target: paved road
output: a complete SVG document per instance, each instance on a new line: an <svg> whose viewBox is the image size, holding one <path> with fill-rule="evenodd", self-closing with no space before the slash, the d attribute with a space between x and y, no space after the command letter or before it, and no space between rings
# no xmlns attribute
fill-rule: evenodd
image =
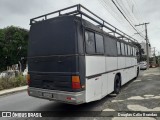
<svg viewBox="0 0 160 120"><path fill-rule="evenodd" d="M2 96L0 98L0 112L1 110L6 111L39 111L44 111L61 110L84 110L88 111L93 110L102 111L104 103L109 102L110 102L110 99L115 99L115 97L108 96L103 99L99 101L94 102L85 104L83 104L77 107L77 106L65 104L52 101L45 100L32 97L28 96L26 91L22 91L24 92L15 93L10 95ZM142 74L142 73L143 72L139 73Z"/></svg>
<svg viewBox="0 0 160 120"><path fill-rule="evenodd" d="M31 97L27 95L26 91L12 94L11 95L1 96L0 99L0 111L53 111L70 111L74 110L81 111L105 111L109 110L122 111L138 111L147 110L156 111L160 111L160 69L159 71L157 67L156 69L151 69L148 71L142 71L140 72L140 76L135 80L133 80L124 86L123 87L120 94L116 97L114 97L108 96L99 101L94 102L81 105L78 106L70 105L65 104L52 101L44 100Z"/></svg>

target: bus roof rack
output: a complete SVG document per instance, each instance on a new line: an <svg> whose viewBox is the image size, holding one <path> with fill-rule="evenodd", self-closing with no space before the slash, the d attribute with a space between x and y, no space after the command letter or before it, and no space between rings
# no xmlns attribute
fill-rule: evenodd
<svg viewBox="0 0 160 120"><path fill-rule="evenodd" d="M128 41L129 42L139 43L138 42L138 41L132 37L128 35L112 25L101 18L92 12L91 11L80 4L76 4L78 5L71 6L60 10L57 10L57 11L42 15L31 19L30 21L30 25L31 25L37 22L49 19L49 15L50 16L54 14L55 16L51 18L53 18L59 16L67 16L65 15L71 16L75 15L76 16L80 15L81 19L84 15L87 19L89 19L96 23L97 24L99 24L95 26L100 26L103 28L101 29L106 28L109 32L107 33L113 33L113 36L119 35L118 36L117 38L121 37L122 38L126 38L124 39ZM65 13L62 13L63 12ZM85 13L86 12L88 13ZM56 15L57 14L59 15ZM88 15L89 14L91 15ZM42 20L39 20L40 19Z"/></svg>

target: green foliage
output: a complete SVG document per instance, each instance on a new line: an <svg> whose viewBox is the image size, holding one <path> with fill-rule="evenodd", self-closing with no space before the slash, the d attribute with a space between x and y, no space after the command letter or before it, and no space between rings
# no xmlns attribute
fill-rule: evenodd
<svg viewBox="0 0 160 120"><path fill-rule="evenodd" d="M147 56L146 55L142 55L141 60L142 61L147 61Z"/></svg>
<svg viewBox="0 0 160 120"><path fill-rule="evenodd" d="M0 90L13 88L26 85L27 84L26 79L24 76L20 75L16 77L14 77L8 78L10 77L2 78L0 80Z"/></svg>
<svg viewBox="0 0 160 120"><path fill-rule="evenodd" d="M146 60L144 56L141 54L144 54L144 50L141 45L141 44L133 42L133 44L137 46L139 51L138 56L138 61L140 62L141 61L145 61Z"/></svg>
<svg viewBox="0 0 160 120"><path fill-rule="evenodd" d="M5 70L7 66L12 66L10 65L17 64L19 60L20 61L22 57L26 58L27 54L27 50L28 34L28 30L21 28L12 26L2 29L0 29L0 64L1 62L0 67L0 71Z"/></svg>

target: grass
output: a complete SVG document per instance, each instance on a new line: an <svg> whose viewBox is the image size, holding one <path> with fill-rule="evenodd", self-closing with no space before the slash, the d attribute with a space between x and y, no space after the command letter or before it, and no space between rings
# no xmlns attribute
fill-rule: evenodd
<svg viewBox="0 0 160 120"><path fill-rule="evenodd" d="M16 76L18 77L6 78L1 78L0 81L0 90L8 89L22 86L27 85L26 79L27 78L21 75Z"/></svg>

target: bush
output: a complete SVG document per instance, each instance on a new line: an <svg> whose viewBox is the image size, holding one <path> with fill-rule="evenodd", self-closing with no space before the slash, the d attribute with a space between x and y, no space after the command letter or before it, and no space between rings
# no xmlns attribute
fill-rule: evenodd
<svg viewBox="0 0 160 120"><path fill-rule="evenodd" d="M27 84L26 79L24 76L20 75L16 76L18 77L5 78L1 78L0 81L0 90L12 88L17 87L23 86Z"/></svg>

